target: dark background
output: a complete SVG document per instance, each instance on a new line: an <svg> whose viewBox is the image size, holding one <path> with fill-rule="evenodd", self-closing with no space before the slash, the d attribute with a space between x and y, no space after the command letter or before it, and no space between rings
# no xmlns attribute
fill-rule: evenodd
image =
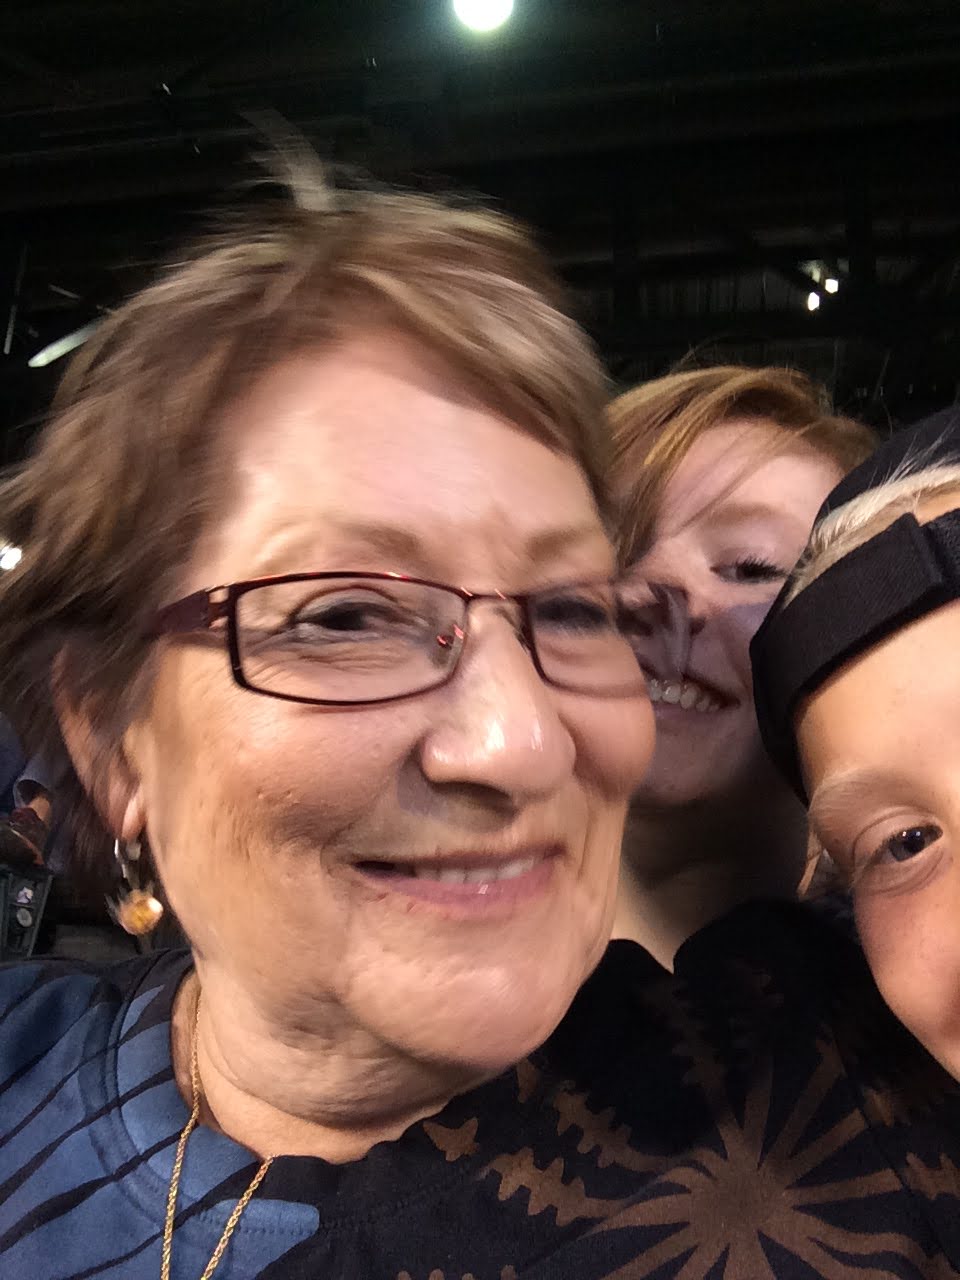
<svg viewBox="0 0 960 1280"><path fill-rule="evenodd" d="M957 398L960 348L960 3L901 0L517 0L513 19L493 36L477 37L459 27L443 0L4 0L0 19L0 459L20 456L63 368L29 369L26 361L47 343L92 319L141 283L226 188L248 175L261 121L291 121L327 156L362 165L382 179L483 192L536 225L575 293L580 313L622 383L653 376L685 356L798 364L826 380L840 406L883 426L920 416ZM841 281L815 312L806 308L814 262Z"/></svg>

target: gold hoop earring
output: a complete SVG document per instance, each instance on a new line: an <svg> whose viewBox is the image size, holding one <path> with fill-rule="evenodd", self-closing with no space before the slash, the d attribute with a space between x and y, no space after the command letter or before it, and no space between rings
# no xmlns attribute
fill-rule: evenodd
<svg viewBox="0 0 960 1280"><path fill-rule="evenodd" d="M164 907L155 895L153 883L142 884L140 861L142 850L140 839L122 843L117 837L114 842L114 857L120 876L122 887L115 900L107 898L107 907L112 917L125 931L134 936L143 936L151 932L158 924L164 912Z"/></svg>

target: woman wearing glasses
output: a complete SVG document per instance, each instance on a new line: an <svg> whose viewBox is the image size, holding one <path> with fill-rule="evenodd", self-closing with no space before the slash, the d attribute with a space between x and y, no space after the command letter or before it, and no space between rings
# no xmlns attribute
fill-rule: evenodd
<svg viewBox="0 0 960 1280"><path fill-rule="evenodd" d="M189 951L155 951L104 972L35 962L0 971L0 1275L138 1280L427 1280L593 1280L605 1276L838 1277L837 1257L854 1257L858 1274L916 1275L943 1257L867 1129L828 1026L802 1002L772 998L773 977L708 945L681 990L641 949L625 942L603 955L613 916L625 806L653 752L653 719L632 650L619 629L605 516L602 374L578 331L556 307L554 282L525 235L507 221L457 205L382 193L336 194L304 178L299 207L269 206L189 258L113 315L71 369L36 454L0 494L6 531L25 551L0 588L0 698L34 747L65 748L72 765L76 852L112 872L116 915L131 931L147 931L167 904L189 939ZM806 1091L792 1132L798 1089L819 1059L813 1083L829 1090L829 1116Z"/></svg>
<svg viewBox="0 0 960 1280"><path fill-rule="evenodd" d="M116 918L140 934L170 909L190 941L190 953L161 953L111 979L32 969L6 975L8 1019L24 1023L0 1075L17 1078L1 1109L0 1273L4 1275L243 1276L421 1276L457 1257L457 1273L511 1265L523 1251L498 1217L492 1186L475 1221L437 1212L433 1196L512 1148L497 1136L518 1090L500 1074L549 1038L608 942L624 807L652 752L652 718L632 652L618 629L603 487L602 373L577 328L555 307L555 282L524 234L507 220L459 205L380 193L335 194L305 173L298 205L265 205L118 310L72 366L37 452L3 492L4 530L25 548L21 566L2 581L2 685L28 741L65 748L72 763L76 853L111 872ZM562 1238L549 1230L527 1252Z"/></svg>

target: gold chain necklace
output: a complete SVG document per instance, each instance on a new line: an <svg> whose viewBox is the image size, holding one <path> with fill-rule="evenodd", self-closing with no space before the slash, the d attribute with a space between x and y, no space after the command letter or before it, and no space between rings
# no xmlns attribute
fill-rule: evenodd
<svg viewBox="0 0 960 1280"><path fill-rule="evenodd" d="M198 1061L198 1035L200 998L198 994L192 1037L191 1058L191 1075L192 1107L190 1116L179 1137L168 1193L163 1239L161 1267L161 1280L170 1280L171 1254L176 1204L183 1162L187 1141L199 1122L202 1095ZM231 1213L224 1230L199 1280L209 1280L222 1258L228 1243L246 1207L258 1188L272 1162L273 1156L263 1161L250 1184Z"/></svg>

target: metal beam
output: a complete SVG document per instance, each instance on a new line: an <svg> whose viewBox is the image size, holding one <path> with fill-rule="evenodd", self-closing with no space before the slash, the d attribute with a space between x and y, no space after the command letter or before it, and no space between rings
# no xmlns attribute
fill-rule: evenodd
<svg viewBox="0 0 960 1280"><path fill-rule="evenodd" d="M10 243L3 255L7 260L0 269L0 299L6 294L6 319L3 328L2 352L5 357L11 356L20 302L21 292L27 258L27 245L25 241L18 246Z"/></svg>

